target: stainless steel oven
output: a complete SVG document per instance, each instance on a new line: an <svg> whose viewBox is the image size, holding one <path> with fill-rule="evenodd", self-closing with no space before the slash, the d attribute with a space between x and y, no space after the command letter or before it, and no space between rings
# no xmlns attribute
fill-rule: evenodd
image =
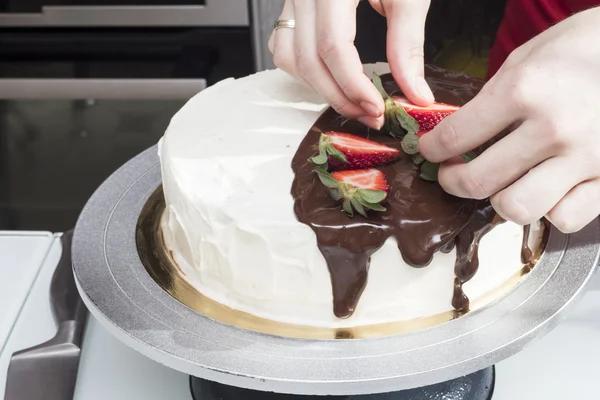
<svg viewBox="0 0 600 400"><path fill-rule="evenodd" d="M244 0L0 0L0 93L15 87L16 79L135 80L172 80L175 85L182 79L206 86L224 78L245 76L255 71L256 65L253 42L254 38L249 21L249 3Z"/></svg>
<svg viewBox="0 0 600 400"><path fill-rule="evenodd" d="M220 27L233 26L249 26L248 3L244 0L0 0L0 26L25 27L37 26L44 27L77 27L86 26L90 27L123 26L216 26Z"/></svg>
<svg viewBox="0 0 600 400"><path fill-rule="evenodd" d="M62 231L73 225L80 209L96 187L120 165L158 140L175 112L194 94L224 78L246 76L256 70L249 2L245 0L0 0L0 229L36 229Z"/></svg>

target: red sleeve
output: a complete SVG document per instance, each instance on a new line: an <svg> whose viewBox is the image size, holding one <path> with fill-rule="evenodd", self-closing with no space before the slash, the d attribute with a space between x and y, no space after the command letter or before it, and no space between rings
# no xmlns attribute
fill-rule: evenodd
<svg viewBox="0 0 600 400"><path fill-rule="evenodd" d="M504 17L499 28L495 42L490 53L489 60L488 79L495 74L511 52L515 49L551 26L561 21L574 13L596 6L600 6L600 0L507 0Z"/></svg>

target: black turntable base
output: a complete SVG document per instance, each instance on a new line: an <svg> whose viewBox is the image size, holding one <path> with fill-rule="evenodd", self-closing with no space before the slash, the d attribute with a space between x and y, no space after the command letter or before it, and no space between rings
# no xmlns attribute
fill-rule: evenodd
<svg viewBox="0 0 600 400"><path fill-rule="evenodd" d="M309 400L313 399L362 400L492 400L495 380L495 370L493 366L484 370L453 380L429 386L392 393L351 396L333 396L329 397L317 396L304 396L270 393L238 388L209 381L194 377L190 377L190 388L194 400Z"/></svg>

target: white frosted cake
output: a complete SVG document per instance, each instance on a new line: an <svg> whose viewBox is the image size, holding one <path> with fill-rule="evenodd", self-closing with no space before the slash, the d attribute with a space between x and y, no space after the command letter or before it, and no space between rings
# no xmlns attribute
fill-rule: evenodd
<svg viewBox="0 0 600 400"><path fill-rule="evenodd" d="M435 252L430 263L424 268L415 268L404 260L397 237L391 236L371 255L367 281L352 312L341 317L334 312L331 274L313 228L298 219L292 188L295 177L292 161L303 141L317 120L328 107L322 99L280 70L270 70L239 79L226 79L203 91L193 98L175 115L159 145L166 209L162 225L165 242L188 282L204 295L222 304L266 319L302 325L326 327L350 327L426 317L454 309L456 248ZM482 238L479 249L479 270L463 287L464 294L473 301L498 288L523 268L522 253L523 227L506 222L497 225ZM387 64L365 65L368 76L374 71L380 74L388 72ZM534 248L539 241L539 226L532 226L528 247ZM348 224L365 224L364 220L348 219Z"/></svg>

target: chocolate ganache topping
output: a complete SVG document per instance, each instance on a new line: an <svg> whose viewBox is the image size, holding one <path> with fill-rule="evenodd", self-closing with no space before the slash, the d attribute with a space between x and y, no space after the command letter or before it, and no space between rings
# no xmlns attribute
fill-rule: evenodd
<svg viewBox="0 0 600 400"><path fill-rule="evenodd" d="M333 309L336 317L345 318L352 316L367 282L370 258L391 236L395 237L404 262L414 267L426 267L438 251L449 252L456 247L455 279L452 305L459 312L466 312L469 308L469 300L461 287L476 274L478 267L478 246L481 238L497 224L504 222L495 213L488 200L475 200L459 198L446 193L437 182L426 181L420 178L420 169L412 160L411 156L401 153L399 160L380 169L385 173L391 189L385 204L387 211L369 213L368 218L358 215L351 218L341 211L340 204L334 200L314 172L315 166L307 160L315 154L321 133L332 131L344 132L367 138L401 150L401 141L382 132L373 131L354 121L348 121L329 108L315 123L302 142L293 159L292 166L295 176L291 192L295 202L294 209L298 220L312 228L316 235L318 246L326 261L330 272L334 302ZM482 87L482 81L463 75L428 66L426 70L426 77L436 97L436 101L461 106L474 97ZM390 74L381 77L386 91L392 95L402 95ZM522 258L531 258L531 251ZM527 241L524 236L524 254Z"/></svg>

